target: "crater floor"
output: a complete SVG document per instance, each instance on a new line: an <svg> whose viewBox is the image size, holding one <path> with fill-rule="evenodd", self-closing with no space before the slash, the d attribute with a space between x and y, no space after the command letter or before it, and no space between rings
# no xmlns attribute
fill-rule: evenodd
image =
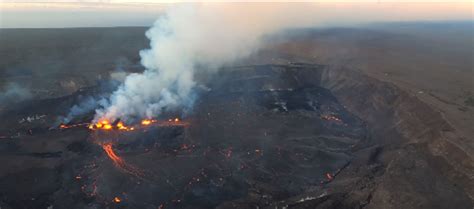
<svg viewBox="0 0 474 209"><path fill-rule="evenodd" d="M202 208L227 207L239 199L249 206L263 206L309 191L317 191L333 180L351 162L353 149L366 141L367 131L364 123L345 109L328 90L319 86L317 81L308 80L305 75L318 76L323 66L295 65L291 67L275 65L263 65L227 69L206 82L206 88L200 89L194 109L183 116L188 126L176 126L150 127L130 132L117 132L101 135L92 132L83 126L62 130L48 130L48 117L57 117L55 108L64 107L81 93L57 100L37 101L38 106L47 103L50 108L39 109L34 115L46 115L42 124L41 120L12 128L19 132L0 141L2 168L0 177L1 207L6 208L45 208L49 206L60 208L100 208L104 207L121 208ZM117 165L98 144L113 140L112 151L124 161L125 166ZM11 111L16 113L35 112L29 106ZM12 120L19 120L16 115L6 113L3 117Z"/></svg>

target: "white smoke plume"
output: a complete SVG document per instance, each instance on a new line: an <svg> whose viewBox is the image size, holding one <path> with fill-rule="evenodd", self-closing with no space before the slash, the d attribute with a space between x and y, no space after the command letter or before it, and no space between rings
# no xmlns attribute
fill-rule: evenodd
<svg viewBox="0 0 474 209"><path fill-rule="evenodd" d="M89 113L99 106L100 103L103 102L102 103L106 102L105 99L101 99L95 98L91 96L89 96L83 99L77 104L71 107L67 115L65 116L60 116L58 119L57 124L67 124L71 122L72 120L78 116L85 115L83 114Z"/></svg>
<svg viewBox="0 0 474 209"><path fill-rule="evenodd" d="M193 78L197 65L204 66L208 70L213 70L222 65L247 56L258 49L262 36L283 28L285 21L287 17L276 15L283 15L274 11L264 13L256 7L231 8L227 5L216 5L203 4L199 5L190 5L169 9L166 14L157 20L152 28L147 31L146 35L150 40L150 49L140 51L141 63L146 69L142 74L130 74L121 86L111 95L108 106L97 110L95 120L106 118L112 120L119 118L123 120L129 120L135 117L141 118L145 117L150 118L157 116L160 112L169 108L186 107L192 105L193 99L192 92L195 85Z"/></svg>
<svg viewBox="0 0 474 209"><path fill-rule="evenodd" d="M195 83L193 77L198 65L200 70L214 70L219 67L250 55L260 47L263 36L292 27L304 27L333 24L338 21L348 23L352 21L359 22L373 20L377 17L387 20L399 17L396 12L391 13L386 11L391 11L389 6L384 6L376 10L372 10L356 7L361 14L359 18L354 18L353 7L343 8L336 5L332 10L325 9L325 5L313 4L257 4L198 4L175 7L167 10L164 15L155 22L152 28L147 31L146 35L150 40L150 49L140 51L141 63L146 69L142 74L130 74L118 89L110 97L107 105L100 109L96 110L96 121L102 118L128 120L136 118L152 118L158 116L163 110L179 107L185 108L191 106L193 101L193 90ZM376 12L363 13L367 10Z"/></svg>

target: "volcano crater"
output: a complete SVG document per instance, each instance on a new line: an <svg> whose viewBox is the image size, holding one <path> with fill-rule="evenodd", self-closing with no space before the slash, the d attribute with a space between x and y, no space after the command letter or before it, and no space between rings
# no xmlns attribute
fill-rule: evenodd
<svg viewBox="0 0 474 209"><path fill-rule="evenodd" d="M442 209L444 199L461 208L471 205L467 192L449 182L455 181L469 184L468 171L459 170L451 157L440 160L434 153L434 148L452 153L460 150L442 143L442 134L435 131L432 127L444 127L440 130L450 131L450 127L440 116L425 105L391 85L375 80L350 69L334 69L329 66L300 63L291 63L287 65L265 65L222 68L217 75L197 81L207 88L198 89L194 107L180 118L188 125L152 125L131 131L112 130L103 135L82 125L64 129L51 129L56 118L82 95L96 93L94 88L56 99L34 101L34 105L46 108L22 105L5 112L0 116L4 121L21 121L21 118L32 114L42 116L40 120L29 123L13 123L2 128L5 138L0 140L1 160L5 167L0 174L0 208L45 208L49 206L60 208L256 208L361 208L374 202L405 198L411 193L413 201L437 200ZM95 113L91 112L71 122L76 124L88 123ZM458 175L456 181L436 174L450 171ZM431 182L436 182L445 192L436 189L429 195ZM36 183L15 185L19 178ZM418 115L407 115L406 109L417 109ZM403 186L407 181L419 187ZM441 168L433 168L432 164L443 164Z"/></svg>

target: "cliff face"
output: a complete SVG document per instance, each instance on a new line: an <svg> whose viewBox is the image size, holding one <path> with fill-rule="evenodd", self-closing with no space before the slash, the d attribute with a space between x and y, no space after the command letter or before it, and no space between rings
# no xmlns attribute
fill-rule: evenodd
<svg viewBox="0 0 474 209"><path fill-rule="evenodd" d="M317 65L292 63L284 67L297 82L300 87L309 84L320 86L330 91L344 108L364 121L368 136L352 147L350 164L335 174L334 179L320 186L305 191L296 196L280 200L274 200L267 208L371 208L375 209L382 208L473 208L474 186L473 182L474 167L472 155L467 146L463 146L463 138L459 137L454 128L445 120L441 114L408 93L391 84L370 77L356 70L344 68L326 67L315 67ZM247 198L240 201L222 204L219 208L241 208L242 204L236 203L249 202Z"/></svg>
<svg viewBox="0 0 474 209"><path fill-rule="evenodd" d="M377 168L375 173L380 172L379 176L369 177L370 182L362 183L364 188L369 188L366 203L366 208L471 208L474 196L474 163L471 152L463 147L462 143L464 139L458 136L455 129L443 119L442 115L420 101L416 97L402 91L393 85L365 76L354 70L341 68L333 69L324 70L321 81L321 85L330 90L347 109L365 121L369 127L372 136L368 146L369 151L367 168L369 176L372 175L370 162L376 162ZM363 165L354 163L346 171L347 176L341 174L340 182L358 176L358 184L365 181L363 177L354 174L359 173ZM361 191L350 191L351 195ZM364 153L363 148L359 153Z"/></svg>

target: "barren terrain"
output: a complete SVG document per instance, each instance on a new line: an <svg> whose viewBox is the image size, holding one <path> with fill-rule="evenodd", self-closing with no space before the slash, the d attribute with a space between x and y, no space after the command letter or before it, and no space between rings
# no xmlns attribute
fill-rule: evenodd
<svg viewBox="0 0 474 209"><path fill-rule="evenodd" d="M127 73L143 71L139 63L138 50L148 47L144 35L145 28L57 29L0 29L0 68L2 91L0 98L0 164L0 208L312 208L474 208L474 150L473 61L472 22L371 25L364 28L343 28L294 31L270 38L266 47L246 60L224 67L216 75L199 74L196 105L191 112L171 111L160 116L149 126L138 126L132 131L102 131L87 129L94 112L86 112L60 127L57 117L67 115L72 106L88 98L109 94Z"/></svg>

